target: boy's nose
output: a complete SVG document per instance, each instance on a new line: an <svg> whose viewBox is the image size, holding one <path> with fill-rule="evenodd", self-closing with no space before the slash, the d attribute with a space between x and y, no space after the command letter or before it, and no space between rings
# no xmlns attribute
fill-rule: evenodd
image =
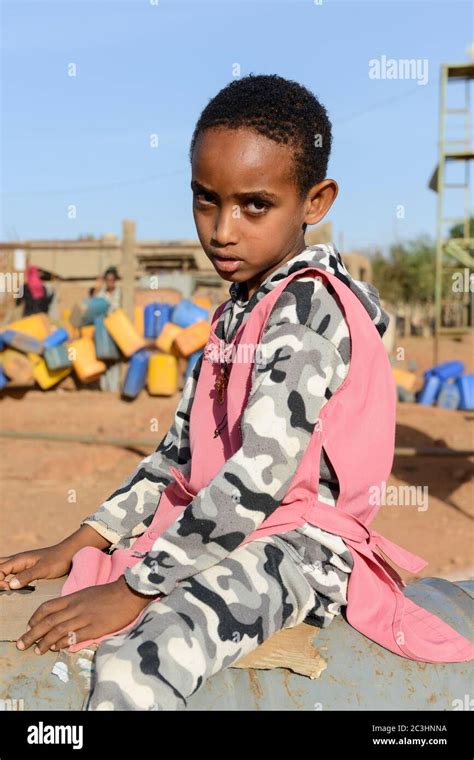
<svg viewBox="0 0 474 760"><path fill-rule="evenodd" d="M216 218L216 220L213 238L216 244L223 246L230 244L235 244L238 240L238 226L240 219L240 210L238 206L233 206L231 209L220 212Z"/></svg>

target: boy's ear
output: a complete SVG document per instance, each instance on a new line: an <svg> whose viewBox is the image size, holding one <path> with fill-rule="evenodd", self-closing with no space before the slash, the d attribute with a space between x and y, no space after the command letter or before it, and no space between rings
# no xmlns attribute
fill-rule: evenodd
<svg viewBox="0 0 474 760"><path fill-rule="evenodd" d="M336 181L328 178L312 186L308 192L305 202L306 212L303 222L309 225L317 224L328 212L335 200L338 194L338 185Z"/></svg>

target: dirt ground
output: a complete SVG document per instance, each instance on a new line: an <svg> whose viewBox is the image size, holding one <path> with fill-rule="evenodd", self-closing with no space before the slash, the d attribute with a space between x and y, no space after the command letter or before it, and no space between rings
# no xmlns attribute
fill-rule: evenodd
<svg viewBox="0 0 474 760"><path fill-rule="evenodd" d="M47 441L1 439L1 510L0 555L51 544L75 530L82 518L95 510L133 470L150 449L139 452L111 446ZM395 457L390 484L427 487L429 498L427 510L415 506L382 506L373 525L382 534L425 558L430 563L419 575L444 577L453 579L474 578L473 531L474 502L472 477L474 457L443 458L428 456L408 457ZM145 391L133 402L121 401L116 395L88 389L68 390L60 388L47 392L31 389L2 396L0 407L2 429L11 431L58 432L152 439L158 443L168 430L179 396L169 398L149 397ZM451 411L412 404L399 404L396 445L421 447L444 446L459 449L474 449L474 412ZM403 339L406 360L415 359L420 373L432 363L432 342L422 338ZM461 343L446 339L442 345L441 360L460 358L465 361L467 371L474 372L474 345L469 339ZM399 571L406 581L413 577L403 571Z"/></svg>

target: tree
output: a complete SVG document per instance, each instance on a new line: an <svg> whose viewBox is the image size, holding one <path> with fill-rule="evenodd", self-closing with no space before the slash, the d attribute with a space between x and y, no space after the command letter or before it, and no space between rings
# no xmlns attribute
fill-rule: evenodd
<svg viewBox="0 0 474 760"><path fill-rule="evenodd" d="M460 238L464 236L464 226L462 222L453 226L449 231L449 238ZM469 237L474 239L474 217L472 216L470 217L469 232Z"/></svg>
<svg viewBox="0 0 474 760"><path fill-rule="evenodd" d="M421 303L426 304L433 302L435 277L434 264L435 248L433 243L428 236L421 236L413 240L395 244L390 247L388 259L380 254L376 254L372 262L374 283L383 298L396 305Z"/></svg>

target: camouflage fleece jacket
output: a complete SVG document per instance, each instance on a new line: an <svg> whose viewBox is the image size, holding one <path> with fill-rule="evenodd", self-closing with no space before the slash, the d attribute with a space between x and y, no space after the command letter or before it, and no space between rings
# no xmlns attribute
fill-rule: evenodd
<svg viewBox="0 0 474 760"><path fill-rule="evenodd" d="M208 487L197 494L173 525L156 540L150 552L125 572L127 583L142 594L170 593L179 582L217 563L237 547L283 500L311 437L322 407L346 377L350 360L350 338L347 324L333 289L303 272L309 266L316 266L337 276L349 286L362 302L381 336L387 327L387 316L380 307L377 290L372 286L352 279L333 245L309 246L270 275L248 300L245 285L232 283L229 290L230 297L215 328L218 336L229 341L258 301L286 276L301 268L301 274L284 289L275 303L263 332L258 370L256 365L247 405L242 418L242 445ZM159 502L160 495L172 478L168 469L173 466L190 475L189 417L202 360L201 355L186 383L172 425L153 453L143 459L133 472L95 512L84 520L116 547L127 548L149 525ZM346 595L348 576L352 568L352 557L341 537L307 524L297 529L279 536L316 591L314 615L318 625L325 627L347 602ZM334 506L338 495L337 477L323 449L321 456L319 499ZM245 495L263 488L268 495L268 481L279 484L271 492L271 509L265 513L244 503ZM257 457L263 438L272 440L272 478L265 477L267 462ZM237 482L244 510L237 511L229 490ZM309 364L315 374L310 387L302 367ZM275 412L272 416L261 412L268 403L268 396Z"/></svg>

